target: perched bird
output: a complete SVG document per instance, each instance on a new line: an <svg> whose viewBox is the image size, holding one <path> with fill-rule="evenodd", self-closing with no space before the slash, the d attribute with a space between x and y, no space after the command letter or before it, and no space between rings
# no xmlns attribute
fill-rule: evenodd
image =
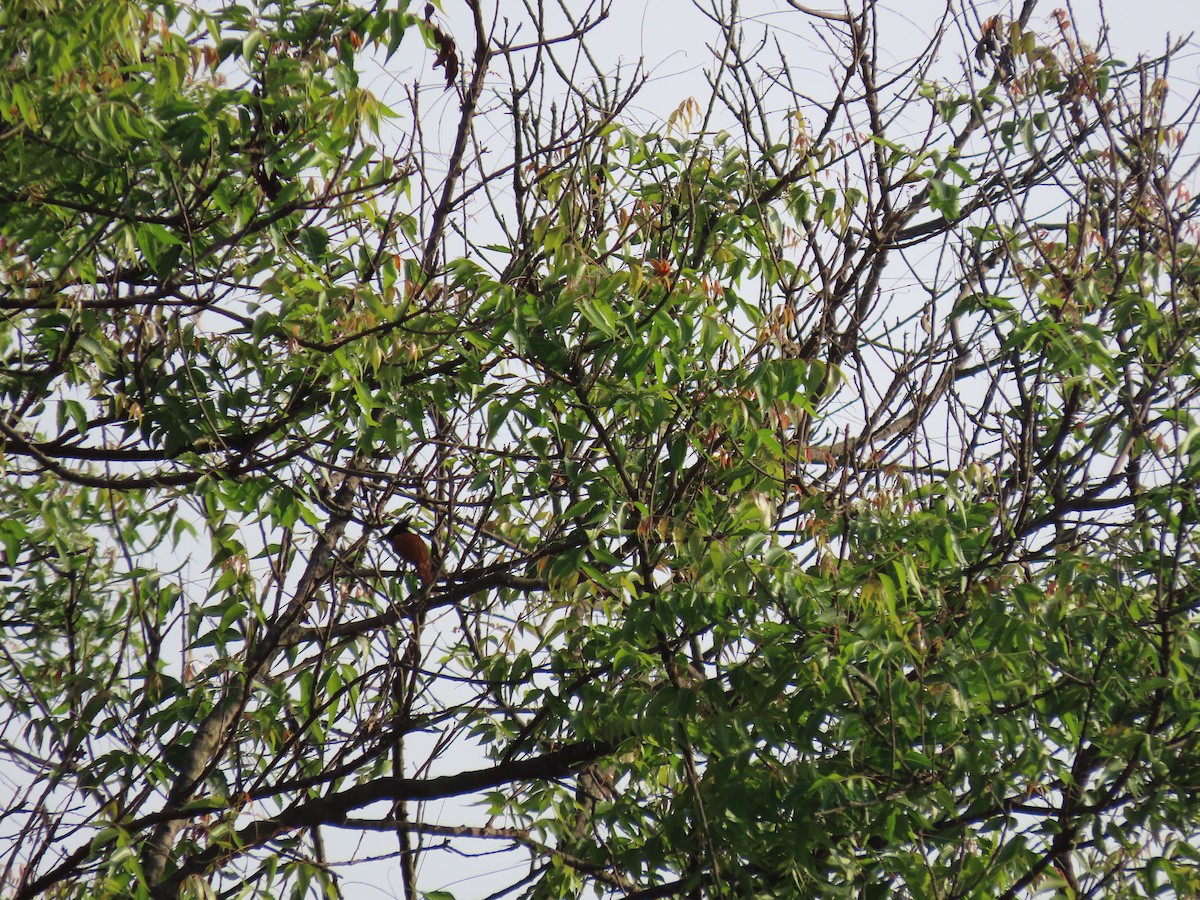
<svg viewBox="0 0 1200 900"><path fill-rule="evenodd" d="M411 530L411 519L403 518L386 534L386 538L399 558L414 567L424 588L433 584L435 577L435 566L430 547L420 535Z"/></svg>

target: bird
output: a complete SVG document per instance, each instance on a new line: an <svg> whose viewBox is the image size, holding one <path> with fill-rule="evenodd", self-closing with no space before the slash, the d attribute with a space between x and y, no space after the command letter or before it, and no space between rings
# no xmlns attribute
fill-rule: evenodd
<svg viewBox="0 0 1200 900"><path fill-rule="evenodd" d="M411 529L411 519L406 517L400 520L385 536L399 558L414 567L423 587L428 587L435 582L435 566L430 547L422 537Z"/></svg>

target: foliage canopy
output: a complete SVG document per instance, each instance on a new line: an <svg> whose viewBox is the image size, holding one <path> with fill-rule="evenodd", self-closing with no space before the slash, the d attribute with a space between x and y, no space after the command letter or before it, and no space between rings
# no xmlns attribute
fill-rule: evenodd
<svg viewBox="0 0 1200 900"><path fill-rule="evenodd" d="M1103 41L1088 41L1061 12L947 9L932 40L906 70L880 65L881 9L817 17L795 2L768 27L736 6L713 14L711 97L683 102L658 130L637 127L628 111L644 80L620 80L585 51L608 24L606 4L580 15L538 8L521 27L473 0L461 22L430 5L281 0L240 6L150 0L22 0L0 6L0 546L3 548L4 639L0 648L5 815L0 820L5 896L338 896L360 850L336 835L376 833L408 898L447 884L446 851L524 863L518 875L492 871L493 896L1179 896L1200 892L1200 640L1197 205L1188 194L1196 104L1171 93L1172 50L1159 59L1110 59ZM429 587L383 539L399 517L436 542L436 580ZM822 43L831 70L819 96L794 82L787 55L803 33ZM423 86L393 74L386 105L364 85L405 68L435 67Z"/></svg>

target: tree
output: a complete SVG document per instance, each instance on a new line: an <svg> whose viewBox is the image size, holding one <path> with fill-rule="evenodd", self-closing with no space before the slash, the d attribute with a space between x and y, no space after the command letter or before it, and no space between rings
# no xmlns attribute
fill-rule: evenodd
<svg viewBox="0 0 1200 900"><path fill-rule="evenodd" d="M1196 894L1200 772L1197 359L1200 273L1190 140L1197 106L1166 81L1180 44L1159 58L1120 63L1065 16L948 6L930 45L904 70L885 69L880 8L820 15L791 0L768 27L734 5L710 11L717 60L707 101L687 100L654 131L625 114L644 78L609 71L586 49L611 12L534 9L521 25L473 0L460 24L433 7L299 0L212 9L148 0L29 0L0 6L0 302L3 608L4 894L14 896L338 896L351 854L329 851L330 834L358 831L394 856L406 897L443 885L418 877L421 860L504 847L526 868L487 890L497 896L1030 896ZM825 43L828 95L807 97L787 62L800 33ZM435 549L432 583L394 553L385 537L402 517ZM434 67L435 86L397 80L387 107L363 84L400 67ZM454 114L440 135L428 105Z"/></svg>

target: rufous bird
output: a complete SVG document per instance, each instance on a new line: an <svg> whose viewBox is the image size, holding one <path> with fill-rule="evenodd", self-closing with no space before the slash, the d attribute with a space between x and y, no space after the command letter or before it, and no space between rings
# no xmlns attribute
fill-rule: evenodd
<svg viewBox="0 0 1200 900"><path fill-rule="evenodd" d="M403 518L387 533L386 537L394 551L400 559L414 567L423 587L428 587L435 582L435 566L430 547L426 540L412 530L410 518Z"/></svg>

